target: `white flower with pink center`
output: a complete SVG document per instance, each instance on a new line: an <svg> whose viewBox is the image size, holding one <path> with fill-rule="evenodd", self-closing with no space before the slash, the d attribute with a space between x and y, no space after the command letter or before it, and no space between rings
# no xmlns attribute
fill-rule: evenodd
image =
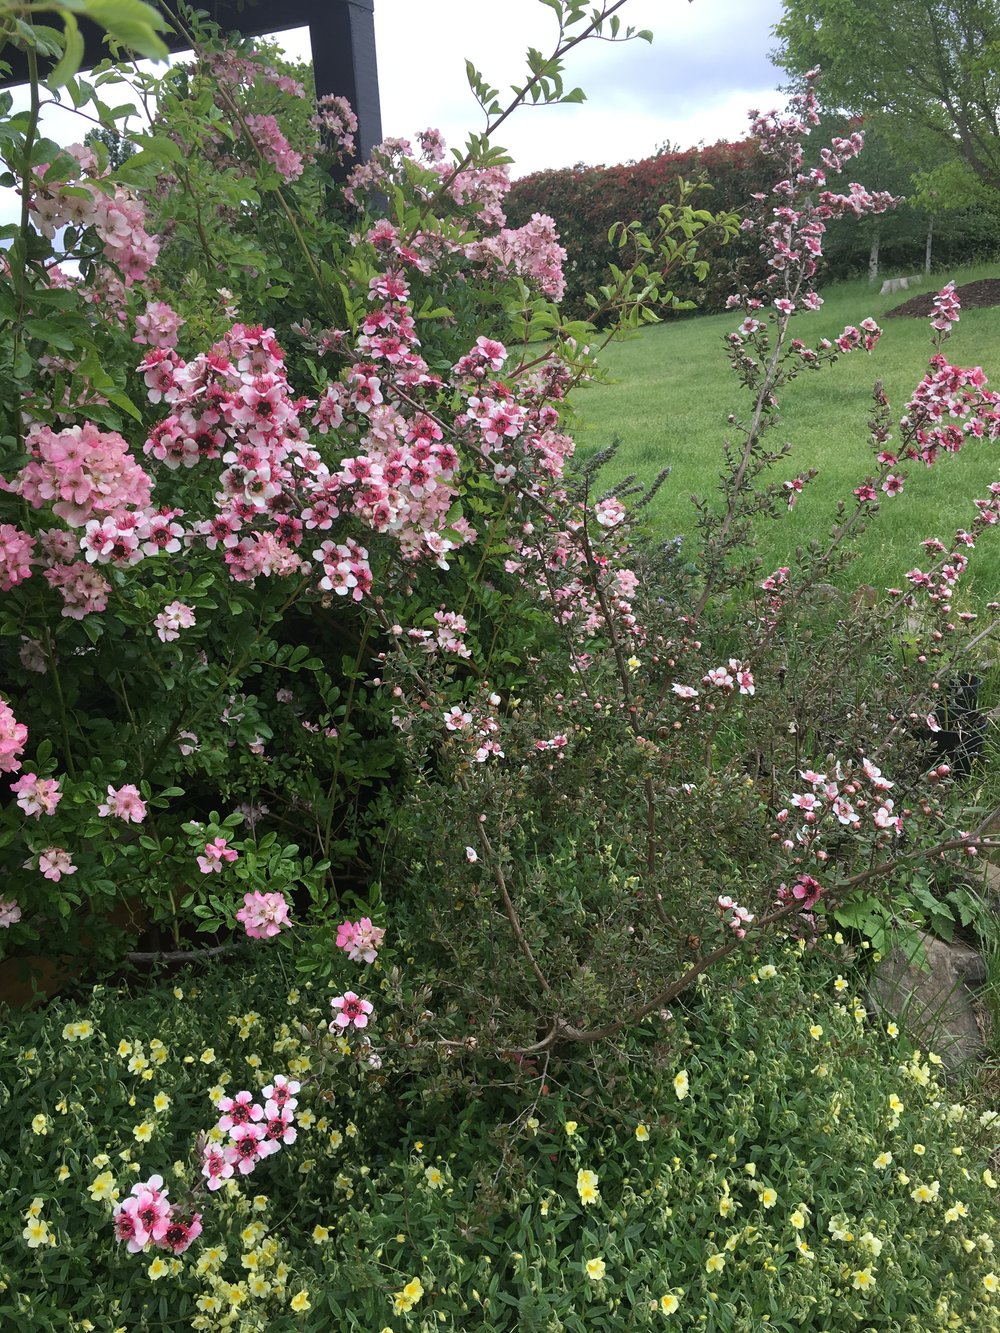
<svg viewBox="0 0 1000 1333"><path fill-rule="evenodd" d="M233 1176L235 1167L232 1162L226 1157L224 1149L214 1144L207 1144L203 1151L202 1175L206 1178L208 1189L213 1192L220 1189L225 1180Z"/></svg>
<svg viewBox="0 0 1000 1333"><path fill-rule="evenodd" d="M262 1094L266 1102L272 1102L279 1107L288 1107L293 1110L297 1105L296 1095L300 1089L300 1082L293 1080L288 1080L285 1076L277 1075L271 1084L262 1088Z"/></svg>

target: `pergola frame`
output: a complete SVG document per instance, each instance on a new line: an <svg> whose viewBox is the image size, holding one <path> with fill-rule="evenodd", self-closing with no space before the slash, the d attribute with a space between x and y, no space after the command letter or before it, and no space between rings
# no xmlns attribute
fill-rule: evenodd
<svg viewBox="0 0 1000 1333"><path fill-rule="evenodd" d="M338 94L348 99L358 118L359 128L356 137L356 157L366 159L382 138L374 28L374 0L201 0L196 6L227 31L235 30L252 37L300 27L309 27L317 95ZM85 43L84 68L91 68L109 55L100 28L81 19L80 27ZM0 87L27 82L28 76L24 53L8 46L3 55L11 66L11 75L0 81ZM185 50L188 44L183 37L170 33L162 35L171 51ZM177 11L177 0L159 0L160 7L168 18Z"/></svg>

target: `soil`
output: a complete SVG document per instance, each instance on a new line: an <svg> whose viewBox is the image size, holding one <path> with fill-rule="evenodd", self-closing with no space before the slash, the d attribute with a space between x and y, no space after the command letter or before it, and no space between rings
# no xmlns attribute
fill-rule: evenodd
<svg viewBox="0 0 1000 1333"><path fill-rule="evenodd" d="M1000 278L988 278L969 283L957 288L956 293L960 301L962 310L1000 306ZM884 318L897 317L924 318L932 314L936 291L921 294L912 298L884 313Z"/></svg>

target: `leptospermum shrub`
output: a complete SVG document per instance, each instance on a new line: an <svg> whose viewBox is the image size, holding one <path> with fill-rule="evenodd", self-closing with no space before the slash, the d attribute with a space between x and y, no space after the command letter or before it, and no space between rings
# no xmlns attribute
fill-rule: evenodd
<svg viewBox="0 0 1000 1333"><path fill-rule="evenodd" d="M206 974L181 974L139 996L100 987L83 1001L14 1016L0 1036L7 1097L0 1140L3 1209L0 1224L0 1318L29 1330L170 1327L215 1330L387 1330L655 1329L902 1329L910 1333L998 1327L996 1114L966 1103L943 1082L937 1055L914 1050L866 1009L838 971L847 961L828 939L804 964L797 946L762 953L754 967L724 966L666 1019L656 1015L591 1061L553 1056L544 1068L522 1067L472 1100L452 1084L415 1097L387 1045L381 1070L344 1055L326 1032L332 990L313 984L289 990L274 951ZM201 1140L216 1152L230 1135L218 1126L253 1112L264 1089L287 1090L285 1142L250 1174L228 1176L212 1191L201 1172ZM153 1240L132 1256L113 1222L151 1202ZM180 1220L160 1227L167 1202ZM202 1231L187 1249L195 1216Z"/></svg>

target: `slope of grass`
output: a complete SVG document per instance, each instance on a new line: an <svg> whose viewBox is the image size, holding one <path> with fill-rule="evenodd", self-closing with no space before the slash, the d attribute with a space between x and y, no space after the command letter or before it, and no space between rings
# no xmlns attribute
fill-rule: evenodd
<svg viewBox="0 0 1000 1333"><path fill-rule="evenodd" d="M729 368L723 337L740 322L735 313L679 320L645 330L637 336L608 347L602 360L612 382L590 386L575 397L578 448L584 458L618 438L623 446L602 480L611 484L630 472L647 482L666 466L672 474L648 511L655 528L665 538L692 532L695 521L689 497L716 494L729 413L745 419L751 401ZM760 529L761 552L768 566L791 562L797 544L828 537L838 498L852 500L851 491L873 468L867 428L873 383L882 380L897 419L926 367L931 350L928 320L882 319L886 311L901 303L898 295L882 297L863 280L823 288L824 305L819 312L796 315L792 334L812 345L871 314L884 326L884 336L871 354L855 353L816 373L803 375L783 392L781 425L769 436L769 444L793 443L792 455L777 466L775 478L782 481L814 467L819 475L786 518ZM921 562L920 540L933 534L948 542L956 527L969 527L974 516L971 501L999 476L1000 446L983 442L970 444L959 456L942 458L932 470L910 463L904 494L885 501L863 540L864 553L844 576L853 584L899 585L906 570ZM944 351L958 365L980 365L1000 387L1000 308L965 311ZM967 581L968 593L981 603L1000 594L1000 531L980 543ZM952 277L959 284L1000 273L1000 264L936 275L924 290L936 290Z"/></svg>

